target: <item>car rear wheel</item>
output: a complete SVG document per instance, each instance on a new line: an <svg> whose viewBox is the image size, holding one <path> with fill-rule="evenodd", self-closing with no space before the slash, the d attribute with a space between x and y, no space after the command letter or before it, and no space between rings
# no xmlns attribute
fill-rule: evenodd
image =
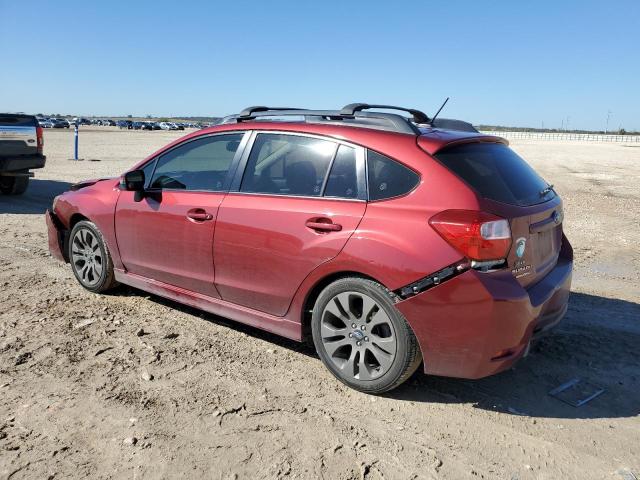
<svg viewBox="0 0 640 480"><path fill-rule="evenodd" d="M319 296L314 307L312 318L312 331L314 343L319 356L325 365L340 381L359 391L378 394L394 389L410 377L420 365L422 358L417 340L403 315L394 306L395 295L377 282L367 279L352 277L338 280L326 287Z"/></svg>
<svg viewBox="0 0 640 480"><path fill-rule="evenodd" d="M26 176L0 176L0 193L7 195L19 195L24 193L27 189L29 182L29 177L25 175Z"/></svg>
<svg viewBox="0 0 640 480"><path fill-rule="evenodd" d="M84 288L95 293L105 292L115 287L117 283L114 276L113 263L109 252L103 237L96 225L89 221L80 221L73 228L70 235L68 256L75 277Z"/></svg>

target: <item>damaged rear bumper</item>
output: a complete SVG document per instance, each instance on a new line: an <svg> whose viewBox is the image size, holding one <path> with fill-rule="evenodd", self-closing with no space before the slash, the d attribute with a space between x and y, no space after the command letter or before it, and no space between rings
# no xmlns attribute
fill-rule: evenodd
<svg viewBox="0 0 640 480"><path fill-rule="evenodd" d="M435 287L396 304L411 326L419 342L423 355L425 373L444 376L466 378L480 378L494 374L509 368L527 352L531 339L556 325L566 313L571 284L573 252L565 237L556 267L534 286L526 289L521 286L509 271L488 273L469 270Z"/></svg>

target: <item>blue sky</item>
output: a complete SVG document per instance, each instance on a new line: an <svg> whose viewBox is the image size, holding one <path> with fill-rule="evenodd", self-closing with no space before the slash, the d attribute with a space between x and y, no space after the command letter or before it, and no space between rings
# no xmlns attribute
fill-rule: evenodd
<svg viewBox="0 0 640 480"><path fill-rule="evenodd" d="M604 129L608 110L612 111L609 127L640 130L640 1L543 1L530 2L424 1L224 1L44 1L0 0L0 110L90 115L226 115L251 105L297 106L311 108L336 108L355 101L397 104L419 108L431 115L446 96L452 97L442 116L489 124L556 127L568 122L570 128Z"/></svg>

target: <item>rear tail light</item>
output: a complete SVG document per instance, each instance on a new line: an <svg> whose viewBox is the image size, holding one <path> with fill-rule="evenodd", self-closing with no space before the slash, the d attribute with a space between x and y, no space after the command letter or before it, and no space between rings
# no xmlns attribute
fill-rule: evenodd
<svg viewBox="0 0 640 480"><path fill-rule="evenodd" d="M44 153L43 152L44 141L43 134L43 128L39 126L37 128L36 126L37 146L37 152L40 154Z"/></svg>
<svg viewBox="0 0 640 480"><path fill-rule="evenodd" d="M478 261L498 260L506 258L511 245L511 233L508 221L499 217L485 212L468 210L446 210L435 215L429 221L430 225L452 246L467 258Z"/></svg>

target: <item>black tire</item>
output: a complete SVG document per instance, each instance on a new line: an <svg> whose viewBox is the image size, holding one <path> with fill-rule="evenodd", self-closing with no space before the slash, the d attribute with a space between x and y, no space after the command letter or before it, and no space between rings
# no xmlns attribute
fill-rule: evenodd
<svg viewBox="0 0 640 480"><path fill-rule="evenodd" d="M402 314L394 306L395 295L377 282L367 279L355 277L348 277L336 281L325 288L318 297L313 310L311 324L314 344L319 357L332 374L347 386L366 393L379 394L392 390L407 380L416 370L423 360L416 337ZM349 308L343 308L341 304L349 302ZM393 351L388 347L393 343Z"/></svg>
<svg viewBox="0 0 640 480"><path fill-rule="evenodd" d="M114 288L119 284L115 279L112 259L105 241L101 233L95 224L89 221L80 221L74 225L69 236L68 249L68 255L74 275L80 284L86 289L95 293L102 293Z"/></svg>
<svg viewBox="0 0 640 480"><path fill-rule="evenodd" d="M0 193L7 195L19 195L24 193L27 189L29 182L29 176L0 176Z"/></svg>

